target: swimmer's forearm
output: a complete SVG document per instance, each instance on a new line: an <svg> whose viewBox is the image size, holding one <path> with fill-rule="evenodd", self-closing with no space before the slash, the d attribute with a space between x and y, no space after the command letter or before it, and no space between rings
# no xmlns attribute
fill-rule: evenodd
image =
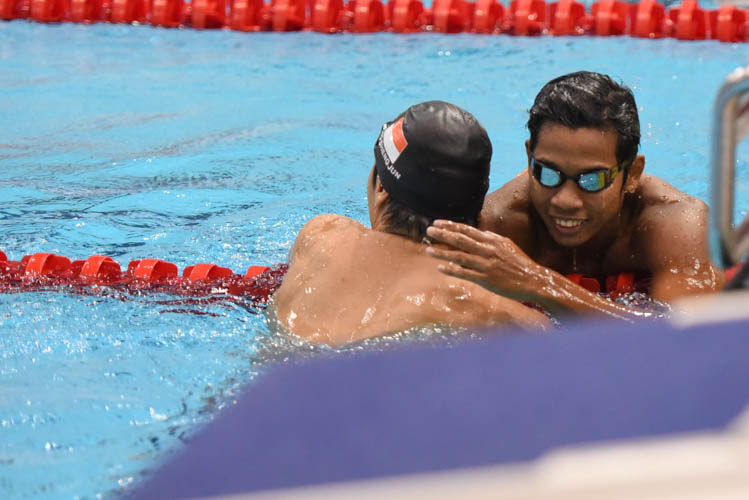
<svg viewBox="0 0 749 500"><path fill-rule="evenodd" d="M615 319L630 321L653 317L652 313L624 306L601 297L568 280L560 274L546 268L539 266L530 282L534 284L529 292L530 300L539 304L555 316L563 316L571 313L603 316Z"/></svg>

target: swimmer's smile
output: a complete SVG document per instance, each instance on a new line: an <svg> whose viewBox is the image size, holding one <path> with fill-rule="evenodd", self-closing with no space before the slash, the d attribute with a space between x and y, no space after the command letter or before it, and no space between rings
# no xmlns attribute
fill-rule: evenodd
<svg viewBox="0 0 749 500"><path fill-rule="evenodd" d="M561 218L557 217L551 216L551 218L554 223L555 229L561 234L566 235L570 235L575 234L580 231L582 226L586 219Z"/></svg>

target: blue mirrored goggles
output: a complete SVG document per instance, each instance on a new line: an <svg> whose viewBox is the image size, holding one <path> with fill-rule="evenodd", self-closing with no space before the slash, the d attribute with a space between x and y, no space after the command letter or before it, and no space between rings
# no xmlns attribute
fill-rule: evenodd
<svg viewBox="0 0 749 500"><path fill-rule="evenodd" d="M530 167L534 178L543 186L552 188L561 186L567 179L573 180L583 191L591 193L597 192L606 188L612 184L620 172L626 168L624 165L617 165L611 168L604 168L591 170L572 176L566 174L553 167L535 159L534 155L530 155Z"/></svg>

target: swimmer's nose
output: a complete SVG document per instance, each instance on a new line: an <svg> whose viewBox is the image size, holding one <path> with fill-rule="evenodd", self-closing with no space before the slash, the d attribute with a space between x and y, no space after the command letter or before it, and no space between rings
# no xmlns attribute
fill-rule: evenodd
<svg viewBox="0 0 749 500"><path fill-rule="evenodd" d="M583 207L583 202L578 189L572 180L567 179L557 190L551 200L551 205L561 211L573 211Z"/></svg>

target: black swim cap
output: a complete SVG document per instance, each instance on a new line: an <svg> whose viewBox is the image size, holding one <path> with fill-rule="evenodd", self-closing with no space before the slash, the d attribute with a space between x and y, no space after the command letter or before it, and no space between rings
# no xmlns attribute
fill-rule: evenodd
<svg viewBox="0 0 749 500"><path fill-rule="evenodd" d="M460 221L476 216L482 207L484 198L489 186L489 175L492 146L486 131L472 114L454 105L440 101L430 101L412 106L393 121L385 124L374 147L376 170L384 189L395 199L422 215L432 218L442 218Z"/></svg>

